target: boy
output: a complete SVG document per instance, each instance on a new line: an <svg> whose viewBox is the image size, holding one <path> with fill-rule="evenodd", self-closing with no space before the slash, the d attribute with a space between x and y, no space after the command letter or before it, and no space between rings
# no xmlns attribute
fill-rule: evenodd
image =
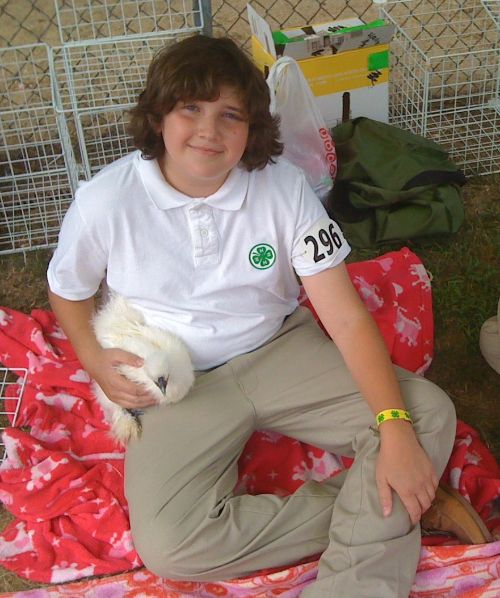
<svg viewBox="0 0 500 598"><path fill-rule="evenodd" d="M277 121L269 114L269 93L260 72L231 40L196 36L184 40L157 55L150 66L146 87L132 113L132 130L138 151L110 165L79 189L62 227L59 244L48 270L51 304L83 364L111 400L126 408L145 409L152 400L115 371L118 364L140 365L137 356L99 346L90 327L95 294L102 280L144 314L147 322L171 330L187 342L198 374L193 389L183 401L172 406L144 410L141 438L127 446L125 482L134 544L147 567L161 576L180 579L215 580L246 575L263 568L286 565L322 551L317 581L304 591L302 596L408 596L420 549L419 517L429 508L453 444L455 428L454 408L445 394L429 382L401 369L394 370L378 331L351 284L343 262L350 250L337 225L329 219L300 172L280 158ZM233 495L239 455L252 432L259 428L273 430L337 453L356 457L351 470L324 483L308 482L290 497ZM324 335L308 311L298 307L297 274L333 342ZM376 429L375 416L382 413L386 419Z"/></svg>

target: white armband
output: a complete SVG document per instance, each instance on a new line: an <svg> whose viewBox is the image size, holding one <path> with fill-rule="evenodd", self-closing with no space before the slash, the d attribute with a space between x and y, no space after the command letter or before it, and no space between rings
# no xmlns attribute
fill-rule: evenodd
<svg viewBox="0 0 500 598"><path fill-rule="evenodd" d="M308 229L299 242L299 253L306 263L311 265L325 262L326 265L336 263L336 259L340 252L344 255L347 244L339 227L334 221L328 218L325 218L318 221L309 229Z"/></svg>

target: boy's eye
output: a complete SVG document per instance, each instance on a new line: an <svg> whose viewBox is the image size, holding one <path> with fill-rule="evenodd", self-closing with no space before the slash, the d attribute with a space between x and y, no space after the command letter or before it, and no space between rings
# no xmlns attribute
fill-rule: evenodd
<svg viewBox="0 0 500 598"><path fill-rule="evenodd" d="M242 115L238 113L234 112L224 112L223 115L224 117L232 120L243 121L244 119Z"/></svg>
<svg viewBox="0 0 500 598"><path fill-rule="evenodd" d="M183 109L190 111L196 111L198 110L198 106L195 104L185 104L181 107L183 107Z"/></svg>

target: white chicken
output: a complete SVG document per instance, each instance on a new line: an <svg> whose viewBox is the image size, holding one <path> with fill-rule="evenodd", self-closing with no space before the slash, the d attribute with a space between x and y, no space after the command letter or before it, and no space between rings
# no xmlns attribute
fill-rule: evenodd
<svg viewBox="0 0 500 598"><path fill-rule="evenodd" d="M158 404L176 403L186 396L194 381L194 372L188 349L180 339L168 331L147 325L141 313L129 305L123 296L113 294L93 318L93 326L96 337L103 348L119 348L143 358L144 362L140 368L126 365L119 366L118 371L128 379L143 386L156 400ZM94 393L103 410L106 421L110 424L112 435L121 443L125 445L130 439L137 438L140 434L139 412L122 408L108 398L98 384L94 381L93 386Z"/></svg>

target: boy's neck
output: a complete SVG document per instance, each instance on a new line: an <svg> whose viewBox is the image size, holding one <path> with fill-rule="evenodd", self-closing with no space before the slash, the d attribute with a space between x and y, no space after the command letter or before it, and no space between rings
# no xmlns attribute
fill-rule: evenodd
<svg viewBox="0 0 500 598"><path fill-rule="evenodd" d="M172 187L181 193L189 197L200 199L204 199L216 193L224 184L229 176L230 172L226 173L225 177L212 180L204 180L199 182L195 179L191 179L187 181L179 179L181 177L172 177L168 170L166 161L164 157L157 158L157 160L160 170L166 182Z"/></svg>

